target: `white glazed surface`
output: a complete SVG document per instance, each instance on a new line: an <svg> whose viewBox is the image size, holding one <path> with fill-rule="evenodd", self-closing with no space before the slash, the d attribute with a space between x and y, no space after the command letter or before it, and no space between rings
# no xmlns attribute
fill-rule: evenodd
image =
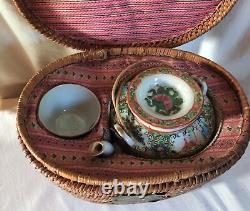
<svg viewBox="0 0 250 211"><path fill-rule="evenodd" d="M144 111L154 117L162 120L166 120L179 118L183 116L189 112L193 105L194 101L194 95L193 91L189 85L183 80L182 79L170 74L154 74L143 78L136 90L136 99L138 103ZM164 86L172 87L177 90L183 100L183 104L181 106L181 110L177 113L169 116L165 116L155 112L153 107L149 107L146 102L145 99L147 96L149 90L156 87L157 85Z"/></svg>
<svg viewBox="0 0 250 211"><path fill-rule="evenodd" d="M43 125L48 130L54 134L59 135L57 136L72 137L77 136L85 133L91 130L95 126L99 119L101 111L101 107L99 101L93 92L86 88L82 86L74 84L64 84L55 87L48 91L42 98L39 105L38 111L38 115L39 119Z"/></svg>
<svg viewBox="0 0 250 211"><path fill-rule="evenodd" d="M114 147L110 142L106 141L98 141L91 144L93 145L90 145L90 151L92 155L92 156L96 157L94 156L102 156L100 155L106 156L110 156L113 152L114 154Z"/></svg>

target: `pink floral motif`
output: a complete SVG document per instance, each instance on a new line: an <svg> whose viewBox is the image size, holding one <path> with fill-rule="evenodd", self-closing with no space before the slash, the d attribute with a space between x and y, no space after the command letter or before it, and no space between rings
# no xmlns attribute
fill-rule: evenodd
<svg viewBox="0 0 250 211"><path fill-rule="evenodd" d="M166 111L167 109L167 111L172 109L173 105L173 101L172 101L171 97L168 96L163 94L159 94L161 95L155 95L152 99L156 101L157 102L162 102L164 105Z"/></svg>

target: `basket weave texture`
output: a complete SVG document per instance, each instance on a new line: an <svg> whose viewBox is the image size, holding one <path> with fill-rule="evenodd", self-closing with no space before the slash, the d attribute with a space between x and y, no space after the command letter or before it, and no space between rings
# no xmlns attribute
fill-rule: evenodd
<svg viewBox="0 0 250 211"><path fill-rule="evenodd" d="M100 194L100 185L106 182L111 183L115 177L126 184L130 182L150 183L148 194L157 193L162 193L166 196L173 196L179 194L184 190L192 189L219 175L232 166L241 156L244 152L249 140L249 106L245 95L236 80L222 68L214 63L197 55L177 50L160 48L111 48L111 49L91 51L70 56L49 65L32 78L25 88L19 100L17 119L17 125L19 134L26 151L38 167L46 172L51 172L56 181L69 184L62 187L81 197L100 202L112 202L112 196L108 197ZM87 148L92 142L101 139L107 122L105 114L108 101L111 97L111 88L119 72L127 66L144 59L152 59L166 62L174 68L189 72L205 79L222 113L221 128L212 144L200 153L186 159L170 160L156 160L144 159L120 152L109 158L91 158ZM67 82L81 84L88 87L97 94L102 104L102 119L90 135L71 140L65 140L55 137L42 128L38 122L36 112L38 103L42 95L49 89L61 83ZM96 194L87 197L87 191L83 188L92 187L91 192Z"/></svg>
<svg viewBox="0 0 250 211"><path fill-rule="evenodd" d="M29 22L43 34L55 41L68 46L78 49L105 47L126 46L140 46L173 47L178 46L194 39L206 32L222 20L222 19L233 7L237 0L169 0L165 1L161 0L147 0L141 1L131 0L127 1L119 0L94 1L90 0L85 1L73 0L62 1L48 0L36 1L38 0L14 0L21 11Z"/></svg>
<svg viewBox="0 0 250 211"><path fill-rule="evenodd" d="M223 173L233 165L242 155L247 147L249 136L249 106L245 95L236 80L227 72L215 63L191 53L158 47L175 47L192 40L206 32L222 20L238 0L170 0L138 1L134 0L124 1L120 0L94 1L89 0L85 1L71 0L64 1L48 0L14 0L19 9L30 23L40 32L58 43L78 49L88 49L81 53L70 56L48 65L31 79L24 89L19 101L17 116L17 125L20 141L26 155L45 176L62 188L78 197L97 202L121 203L114 194L105 195L101 192L100 185L107 182L111 183L114 178L118 179L127 185L131 182L146 183L150 184L147 194L150 201L155 200L150 197L155 196L161 199L177 195L200 186ZM111 97L111 90L116 78L121 71L130 65L140 61L149 59L167 62L171 67L182 70L206 79L218 107L222 112L219 118L220 128L211 144L200 153L188 158L172 160L152 160L133 156L122 151L109 158L91 158L87 147L94 141L101 140L108 125L107 107ZM62 83L72 83L81 84L92 90L100 99L102 106L102 113L101 120L94 130L86 136L67 141L52 135L42 127L37 116L37 106L43 94L53 87ZM124 203L131 202L130 197L126 197Z"/></svg>
<svg viewBox="0 0 250 211"><path fill-rule="evenodd" d="M47 178L56 185L66 191L70 193L76 197L82 199L97 203L104 203L121 204L121 201L116 200L115 194L105 195L100 192L101 188L102 187L98 186L88 185L84 183L75 182L60 176L50 171L45 167L37 160L32 155L27 149L20 136L19 135L20 144L26 156L35 167L37 169ZM239 157L233 161L219 168L215 171L209 172L205 174L196 175L192 177L174 182L165 183L161 183L158 185L150 186L150 190L147 195L153 196L157 193L158 200L162 200L170 198L184 193L190 191L203 185L223 173L231 167ZM138 203L158 201L154 199L143 200L131 201L128 196L128 199L123 201L123 203Z"/></svg>

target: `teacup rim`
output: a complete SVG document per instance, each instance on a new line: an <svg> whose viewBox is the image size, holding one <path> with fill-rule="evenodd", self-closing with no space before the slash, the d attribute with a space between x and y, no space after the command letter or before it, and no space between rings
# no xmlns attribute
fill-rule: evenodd
<svg viewBox="0 0 250 211"><path fill-rule="evenodd" d="M36 117L39 125L45 130L49 133L57 137L59 137L67 139L80 137L80 136L88 134L98 123L100 121L101 115L101 103L100 101L94 92L85 86L80 84L74 83L63 83L56 85L51 88L41 95L40 99L38 103L36 114ZM41 119L39 114L39 110L40 104L44 96L50 92L50 91L59 87L65 86L67 85L72 85L77 86L83 88L89 92L96 100L96 101L98 104L98 113L97 117L95 121L85 132L81 132L77 134L71 135L61 135L51 130L47 127L46 126Z"/></svg>

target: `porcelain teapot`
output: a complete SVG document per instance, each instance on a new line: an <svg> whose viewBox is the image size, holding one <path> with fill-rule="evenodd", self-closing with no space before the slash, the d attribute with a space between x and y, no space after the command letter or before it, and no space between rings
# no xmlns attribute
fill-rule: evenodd
<svg viewBox="0 0 250 211"><path fill-rule="evenodd" d="M113 126L122 139L131 149L131 151L145 157L154 158L178 158L196 153L207 145L211 140L215 130L215 117L213 105L207 95L208 89L206 83L200 79L183 72L167 67L160 67L146 70L139 74L133 79L123 84L118 91L114 105L116 111L117 123Z"/></svg>

